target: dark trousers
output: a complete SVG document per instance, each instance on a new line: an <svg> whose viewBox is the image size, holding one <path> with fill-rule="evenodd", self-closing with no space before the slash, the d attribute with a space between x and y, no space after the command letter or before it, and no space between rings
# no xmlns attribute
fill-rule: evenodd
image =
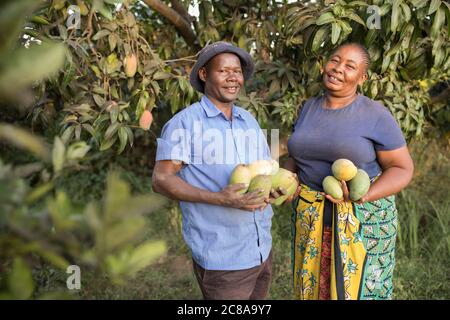
<svg viewBox="0 0 450 320"><path fill-rule="evenodd" d="M269 289L272 273L272 251L264 263L258 266L249 269L241 270L224 271L220 270L205 270L193 260L193 269L205 300L262 300L266 298Z"/></svg>

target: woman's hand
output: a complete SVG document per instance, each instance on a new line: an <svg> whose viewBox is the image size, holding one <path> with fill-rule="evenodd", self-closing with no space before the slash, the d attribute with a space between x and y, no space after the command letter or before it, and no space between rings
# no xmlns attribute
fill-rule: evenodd
<svg viewBox="0 0 450 320"><path fill-rule="evenodd" d="M345 181L341 179L340 184L341 182L341 187L343 191L343 199L337 200L339 199L334 199L331 195L321 192L320 194L324 195L326 199L327 199L331 202L337 204L341 204L345 202L354 202L359 204L363 204L364 202L368 201L369 196L369 192L368 192L362 197L358 201L354 201L350 199L349 194L349 190L347 185Z"/></svg>
<svg viewBox="0 0 450 320"><path fill-rule="evenodd" d="M235 184L233 185L229 185L222 189L218 194L220 198L221 205L234 208L248 211L263 210L267 205L266 197L262 194L263 190L257 190L249 193L241 194L238 192L248 186L244 184Z"/></svg>

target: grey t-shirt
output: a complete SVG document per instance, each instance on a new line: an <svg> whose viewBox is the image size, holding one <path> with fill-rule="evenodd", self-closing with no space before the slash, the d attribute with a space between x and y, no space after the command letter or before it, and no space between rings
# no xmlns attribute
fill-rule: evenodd
<svg viewBox="0 0 450 320"><path fill-rule="evenodd" d="M382 104L362 95L358 95L352 103L340 109L327 109L323 107L324 96L315 97L306 101L297 120L294 125L292 134L288 142L289 155L295 160L299 177L302 182L317 191L323 191L322 181L327 175L332 175L331 166L334 161L341 158L350 159L357 167L366 171L372 179L381 172L381 168L376 158L376 151L382 151L393 150L405 146L406 142L399 126L390 112Z"/></svg>

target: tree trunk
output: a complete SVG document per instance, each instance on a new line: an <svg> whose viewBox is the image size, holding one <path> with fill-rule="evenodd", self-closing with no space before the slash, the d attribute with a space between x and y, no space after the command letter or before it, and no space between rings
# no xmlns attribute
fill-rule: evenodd
<svg viewBox="0 0 450 320"><path fill-rule="evenodd" d="M172 23L184 39L188 45L196 51L201 49L198 43L197 38L192 29L189 22L181 15L175 10L169 7L165 4L159 0L144 0L145 3L151 8L162 15ZM177 10L180 10L179 6L177 6Z"/></svg>

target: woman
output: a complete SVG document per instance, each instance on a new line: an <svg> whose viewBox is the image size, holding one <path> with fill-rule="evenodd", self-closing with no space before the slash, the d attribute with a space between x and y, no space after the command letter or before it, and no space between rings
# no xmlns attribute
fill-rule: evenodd
<svg viewBox="0 0 450 320"><path fill-rule="evenodd" d="M357 93L357 88L366 80L369 63L369 54L363 46L352 43L342 45L335 50L322 70L324 94L306 101L296 122L288 144L289 158L284 167L298 174L301 185L299 196L295 202L293 220L293 268L295 297L299 299L390 299L392 292L392 278L395 260L395 244L397 224L397 213L393 196L408 185L413 175L413 163L400 128L388 110L379 103ZM331 163L340 158L348 159L369 174L372 183L368 192L357 202L349 201L347 185L341 180L345 200L338 201L323 193L322 180L331 173Z"/></svg>

